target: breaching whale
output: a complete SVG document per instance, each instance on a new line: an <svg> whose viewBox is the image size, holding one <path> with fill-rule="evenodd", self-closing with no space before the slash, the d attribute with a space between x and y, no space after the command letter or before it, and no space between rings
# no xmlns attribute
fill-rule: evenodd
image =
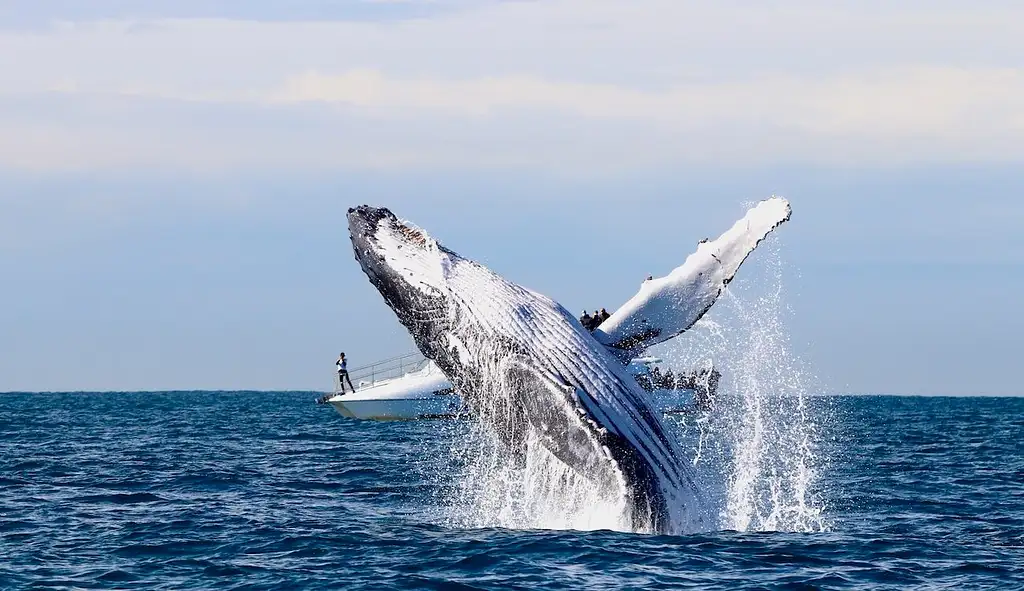
<svg viewBox="0 0 1024 591"><path fill-rule="evenodd" d="M348 218L354 253L364 272L410 333L420 351L442 369L476 417L491 426L500 441L514 450L530 438L607 495L620 495L632 530L668 533L706 529L712 525L706 500L681 447L652 408L648 395L624 368L624 356L684 331L706 311L756 244L790 216L788 202L775 199L763 202L715 242L702 242L684 265L664 278L646 282L638 294L591 335L569 312L552 299L518 285L441 245L420 228L399 219L388 209L362 206L348 210Z"/></svg>

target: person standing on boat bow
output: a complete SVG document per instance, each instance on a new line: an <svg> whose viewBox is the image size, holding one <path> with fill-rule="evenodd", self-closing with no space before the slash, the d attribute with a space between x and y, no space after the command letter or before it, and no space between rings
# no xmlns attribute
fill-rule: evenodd
<svg viewBox="0 0 1024 591"><path fill-rule="evenodd" d="M344 352L341 352L336 364L341 392L345 393L345 381L347 381L352 392L355 393L355 389L352 383L347 370L347 361Z"/></svg>

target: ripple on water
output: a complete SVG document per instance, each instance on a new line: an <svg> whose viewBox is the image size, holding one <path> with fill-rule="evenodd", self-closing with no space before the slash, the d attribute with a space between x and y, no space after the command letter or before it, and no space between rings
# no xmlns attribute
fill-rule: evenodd
<svg viewBox="0 0 1024 591"><path fill-rule="evenodd" d="M458 529L443 526L445 455L459 432L434 423L384 424L348 421L313 403L311 393L180 393L157 394L3 395L0 404L0 588L180 589L184 588L519 589L632 588L770 589L799 588L1024 588L1024 399L845 398L838 400L830 466L823 476L834 531L819 534L721 532L680 537L542 530Z"/></svg>

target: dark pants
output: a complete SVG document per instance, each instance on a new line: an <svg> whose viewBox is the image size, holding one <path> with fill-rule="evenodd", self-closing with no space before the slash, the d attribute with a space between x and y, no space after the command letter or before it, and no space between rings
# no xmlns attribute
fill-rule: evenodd
<svg viewBox="0 0 1024 591"><path fill-rule="evenodd" d="M349 386L353 393L356 391L349 377L347 370L339 370L338 374L339 376L339 383L342 393L346 392L344 386L346 380Z"/></svg>

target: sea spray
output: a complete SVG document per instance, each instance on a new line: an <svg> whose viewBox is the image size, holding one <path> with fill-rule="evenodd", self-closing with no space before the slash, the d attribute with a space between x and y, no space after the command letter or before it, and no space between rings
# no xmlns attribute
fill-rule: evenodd
<svg viewBox="0 0 1024 591"><path fill-rule="evenodd" d="M475 405L475 419L448 426L453 436L446 473L454 477L445 489L446 524L459 527L497 527L513 529L554 529L644 531L644 524L632 524L627 509L625 481L621 478L592 480L555 457L544 444L541 434L525 418L516 416L515 384L509 382L502 358L498 355L494 367L486 367L487 382L494 385L492 390ZM507 442L508 437L498 437L498 429L515 427L518 431L511 446ZM594 458L593 465L607 465L603 458ZM605 453L597 444L591 453ZM566 404L565 412L577 412ZM580 445L580 450L588 449L591 445Z"/></svg>
<svg viewBox="0 0 1024 591"><path fill-rule="evenodd" d="M523 459L512 457L498 444L481 422L467 423L462 444L470 442L472 446L458 445L453 450L458 456L458 478L448 492L446 521L450 525L460 527L497 527L513 529L568 529L585 530L606 529L631 532L633 528L625 517L625 498L621 491L604 491L556 458L531 433L525 446Z"/></svg>
<svg viewBox="0 0 1024 591"><path fill-rule="evenodd" d="M747 264L747 280L733 284L709 315L679 339L660 347L660 353L678 367L693 367L711 363L723 374L712 410L678 420L682 438L693 451L694 462L703 477L706 488L719 497L720 528L742 531L821 531L829 528L823 512L824 503L817 491L819 473L828 463L819 451L820 426L826 418L821 407L812 408L809 390L812 377L792 351L784 320L789 311L784 297L782 260L776 240L770 240L760 248L757 265Z"/></svg>

